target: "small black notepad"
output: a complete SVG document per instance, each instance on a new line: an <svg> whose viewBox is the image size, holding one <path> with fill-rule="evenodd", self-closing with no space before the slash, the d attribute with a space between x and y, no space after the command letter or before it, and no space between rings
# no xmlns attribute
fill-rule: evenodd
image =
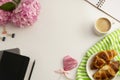
<svg viewBox="0 0 120 80"><path fill-rule="evenodd" d="M9 52L5 51L1 54L0 55L2 55L0 62L0 80L24 80L24 78L28 65L30 59L29 58L29 57L24 56L16 54Z"/></svg>

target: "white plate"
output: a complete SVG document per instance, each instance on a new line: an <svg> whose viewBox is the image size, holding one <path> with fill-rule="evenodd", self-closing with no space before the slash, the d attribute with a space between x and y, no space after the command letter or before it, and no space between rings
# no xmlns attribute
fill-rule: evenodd
<svg viewBox="0 0 120 80"><path fill-rule="evenodd" d="M94 54L91 56L90 57L87 62L86 66L86 70L88 75L91 80L94 80L93 75L97 70L91 70L90 66L92 62L94 57L96 54ZM116 76L117 76L117 73L116 75L112 80L115 79L113 80L118 80Z"/></svg>
<svg viewBox="0 0 120 80"><path fill-rule="evenodd" d="M91 70L90 66L93 60L93 57L97 54L93 54L92 57L91 55L87 62L86 67L87 73L91 80L94 80L93 75L97 70Z"/></svg>

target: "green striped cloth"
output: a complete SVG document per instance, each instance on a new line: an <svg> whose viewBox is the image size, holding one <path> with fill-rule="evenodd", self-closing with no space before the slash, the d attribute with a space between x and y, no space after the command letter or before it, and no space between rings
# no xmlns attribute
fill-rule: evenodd
<svg viewBox="0 0 120 80"><path fill-rule="evenodd" d="M85 56L83 58L77 70L76 76L76 80L91 80L88 76L86 70L86 64L89 57L95 53L96 53L103 50L108 50L112 49L116 50L119 54L120 52L120 29L117 30L111 33L98 42L94 45L87 51ZM118 54L115 58L116 60L120 60L120 56ZM119 70L118 75L120 75L120 71Z"/></svg>

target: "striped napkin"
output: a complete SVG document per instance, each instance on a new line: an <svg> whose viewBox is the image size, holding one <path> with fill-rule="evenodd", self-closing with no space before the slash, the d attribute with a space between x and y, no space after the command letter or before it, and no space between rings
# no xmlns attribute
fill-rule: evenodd
<svg viewBox="0 0 120 80"><path fill-rule="evenodd" d="M89 57L94 54L103 50L108 50L113 49L117 51L119 54L120 52L120 29L117 29L117 30L111 33L105 37L101 40L99 41L94 45L87 51L85 56L83 58L77 70L76 76L76 80L91 80L88 76L86 70L86 64ZM115 58L115 60L120 60L120 55L117 55ZM120 71L119 70L118 75L120 75Z"/></svg>

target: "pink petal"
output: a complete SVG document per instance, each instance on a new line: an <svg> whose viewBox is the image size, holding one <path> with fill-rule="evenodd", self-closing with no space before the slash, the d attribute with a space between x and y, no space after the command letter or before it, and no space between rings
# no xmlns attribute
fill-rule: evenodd
<svg viewBox="0 0 120 80"><path fill-rule="evenodd" d="M37 21L40 9L40 5L38 1L39 0L21 0L21 2L17 8L13 11L11 18L11 22L15 25L19 27L28 27L32 25Z"/></svg>
<svg viewBox="0 0 120 80"><path fill-rule="evenodd" d="M71 70L76 67L78 63L77 64L77 60L76 60L70 56L68 55L64 57L63 60L63 66L65 71L67 71Z"/></svg>
<svg viewBox="0 0 120 80"><path fill-rule="evenodd" d="M9 21L10 23L11 15L12 13L7 11L1 10L0 8L0 25L6 25ZM13 1L11 0L0 0L0 6L5 3L8 2Z"/></svg>

